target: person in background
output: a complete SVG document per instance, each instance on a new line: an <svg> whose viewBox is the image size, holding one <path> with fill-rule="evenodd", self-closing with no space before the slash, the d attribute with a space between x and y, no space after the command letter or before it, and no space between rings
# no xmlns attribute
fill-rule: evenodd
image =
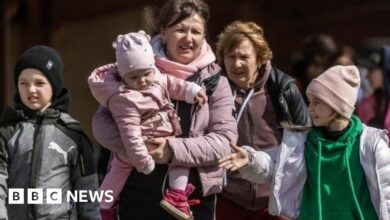
<svg viewBox="0 0 390 220"><path fill-rule="evenodd" d="M338 52L335 54L334 59L332 65L341 65L346 66L351 65L355 65L357 64L356 53L354 48L349 46L341 46L343 47L339 47ZM367 79L367 70L364 66L358 65L356 66L360 69L359 70L361 81L361 85L359 89L356 105L359 105L363 98L369 96L371 93L371 88Z"/></svg>
<svg viewBox="0 0 390 220"><path fill-rule="evenodd" d="M324 220L342 219L347 220L385 220L390 218L390 151L386 131L364 125L357 116L353 115L354 108L360 83L360 75L356 66L336 66L328 69L309 83L306 93L309 99L309 113L313 123L313 127L309 129L287 125L282 139L281 148L278 152L268 152L256 151L247 147L239 148L234 145L235 153L221 160L220 166L230 170L239 170L243 177L258 182L272 182L272 191L270 201L270 214L279 215L289 219L311 220L315 219Z"/></svg>
<svg viewBox="0 0 390 220"><path fill-rule="evenodd" d="M162 72L178 78L197 83L205 90L208 97L208 102L202 106L189 104L184 102L173 100L179 116L183 135L173 138L156 138L149 148L149 153L156 163L155 169L149 175L145 175L135 170L130 175L119 198L119 215L121 219L158 219L162 220L175 219L158 205L162 198L162 187L169 165L191 167L188 182L195 186L195 191L189 196L190 200L199 198L200 204L191 207L194 219L213 220L215 215L216 194L222 191L224 170L218 167L218 160L231 152L230 143L236 143L237 135L237 126L233 115L234 107L233 99L227 79L221 75L221 69L215 62L216 58L205 38L206 34L206 26L209 16L209 7L203 0L168 0L161 9L158 20L158 26L160 33L150 41L155 55L157 68ZM114 152L123 153L123 148L118 129L110 113L106 108L100 107L93 119L93 133L98 142Z"/></svg>
<svg viewBox="0 0 390 220"><path fill-rule="evenodd" d="M390 107L389 109L390 91L390 46L383 46L381 53L381 60L379 65L375 65L370 68L367 77L373 90L373 94L363 99L361 103L358 106L357 111L357 115L361 118L362 122L370 126L382 129L390 130Z"/></svg>
<svg viewBox="0 0 390 220"><path fill-rule="evenodd" d="M356 56L355 51L352 47L348 46L339 47L339 48L337 52L334 56L333 66L334 65L342 65L344 66L355 65Z"/></svg>
<svg viewBox="0 0 390 220"><path fill-rule="evenodd" d="M98 184L94 154L92 144L82 129L79 123L68 114L69 97L68 90L63 87L63 64L60 54L52 48L45 46L34 46L25 52L16 62L14 70L14 80L16 88L15 106L6 108L1 116L0 125L0 219L12 219L22 220L33 219L44 219L99 220L100 218L98 202L92 202L91 198L87 198L88 202L67 201L67 192L83 191L98 191ZM19 188L27 190L29 188L38 188L43 190L43 204L28 204L26 195L23 204L7 204L6 210L1 208L1 204L5 204L8 188ZM61 201L58 205L48 203L49 196L45 191L53 188L62 190Z"/></svg>
<svg viewBox="0 0 390 220"><path fill-rule="evenodd" d="M337 45L335 41L332 36L325 34L312 34L304 38L302 45L302 48L294 54L292 59L293 67L292 73L298 80L300 91L304 93L308 85L312 79L316 77L320 74L326 69L333 65L334 59L339 50ZM307 103L307 98L304 94L304 98Z"/></svg>
<svg viewBox="0 0 390 220"><path fill-rule="evenodd" d="M291 123L304 126L310 124L306 105L292 78L271 65L272 52L264 36L263 29L254 22L247 22L237 21L228 25L220 35L217 44L217 53L218 61L225 70L230 83L232 92L235 98L236 114L236 119L238 123L238 140L237 145L242 146L244 145L256 151L267 151L274 150L280 143L283 133L281 123ZM277 217L273 217L268 214L269 192L270 184L260 184L242 178L238 172L228 172L227 185L218 197L217 204L217 220L226 220L233 219L251 220L282 219Z"/></svg>

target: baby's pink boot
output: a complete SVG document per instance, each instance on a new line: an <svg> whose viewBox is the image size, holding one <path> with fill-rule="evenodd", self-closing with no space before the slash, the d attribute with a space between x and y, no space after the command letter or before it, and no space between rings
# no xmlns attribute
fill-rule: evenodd
<svg viewBox="0 0 390 220"><path fill-rule="evenodd" d="M177 189L172 188L168 188L162 200L160 204L165 210L174 216L178 219L183 220L192 220L193 218L192 213L189 206L192 205L199 204L199 200L188 200L188 196L194 191L195 187L191 184L187 184L186 189L185 191Z"/></svg>

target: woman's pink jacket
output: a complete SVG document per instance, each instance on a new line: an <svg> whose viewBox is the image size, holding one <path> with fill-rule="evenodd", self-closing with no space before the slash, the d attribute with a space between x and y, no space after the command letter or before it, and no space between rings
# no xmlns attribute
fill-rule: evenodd
<svg viewBox="0 0 390 220"><path fill-rule="evenodd" d="M222 190L224 170L218 167L218 160L226 156L231 153L230 143L236 143L237 137L237 127L235 119L233 115L234 105L231 89L225 76L221 76L211 96L207 104L192 108L192 116L190 128L190 138L171 138L167 140L173 153L173 157L170 164L174 166L193 167L198 167L199 174L201 181L204 195L208 195L220 192ZM93 117L93 132L96 139L100 144L114 152L121 154L125 153L124 148L121 141L120 134L109 110L102 105ZM199 72L197 83L201 85L204 90L206 89L203 83L204 80L220 72L220 67L215 64L211 64Z"/></svg>
<svg viewBox="0 0 390 220"><path fill-rule="evenodd" d="M147 90L138 91L129 89L122 83L118 79L117 68L115 64L108 64L93 71L88 80L89 86L94 97L100 104L109 108L120 132L121 139L127 153L129 163L134 166L140 172L147 174L151 172L154 168L154 161L148 153L144 140L151 138L172 136L174 130L166 106L171 104L169 97L190 103L195 103L194 98L201 88L198 85L160 73L156 68L155 75L155 83Z"/></svg>

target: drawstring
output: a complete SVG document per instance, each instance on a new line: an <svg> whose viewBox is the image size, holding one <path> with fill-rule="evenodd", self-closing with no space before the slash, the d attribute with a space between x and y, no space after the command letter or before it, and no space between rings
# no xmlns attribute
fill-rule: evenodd
<svg viewBox="0 0 390 220"><path fill-rule="evenodd" d="M320 140L319 143L319 157L317 171L318 175L317 176L317 190L318 204L319 220L322 220L322 203L321 186L321 166L322 148L322 144Z"/></svg>
<svg viewBox="0 0 390 220"><path fill-rule="evenodd" d="M239 112L238 113L237 115L236 113L236 120L238 123L244 110L249 100L253 94L254 90L254 88L253 88L248 92L250 93L246 96L244 101L240 108ZM234 91L233 99L234 101L237 95L235 89Z"/></svg>
<svg viewBox="0 0 390 220"><path fill-rule="evenodd" d="M359 218L362 220L364 220L364 219L361 208L360 208L357 197L355 192L353 180L351 175L350 166L347 153L346 154L345 152L344 157L346 161L347 167L348 178L350 187L352 191L353 199L356 207L359 214Z"/></svg>

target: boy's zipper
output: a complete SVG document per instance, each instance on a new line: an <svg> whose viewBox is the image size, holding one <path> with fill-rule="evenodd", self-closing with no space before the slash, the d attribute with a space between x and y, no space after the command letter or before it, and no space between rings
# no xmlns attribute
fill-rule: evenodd
<svg viewBox="0 0 390 220"><path fill-rule="evenodd" d="M42 136L43 131L42 127L43 119L40 119L36 121L39 126L34 135L33 147L32 162L32 166L30 175L30 179L29 188L37 188L38 184L38 179L40 167L42 150L43 138L43 134ZM28 205L28 211L29 219L35 219L35 213L34 206L32 205Z"/></svg>

